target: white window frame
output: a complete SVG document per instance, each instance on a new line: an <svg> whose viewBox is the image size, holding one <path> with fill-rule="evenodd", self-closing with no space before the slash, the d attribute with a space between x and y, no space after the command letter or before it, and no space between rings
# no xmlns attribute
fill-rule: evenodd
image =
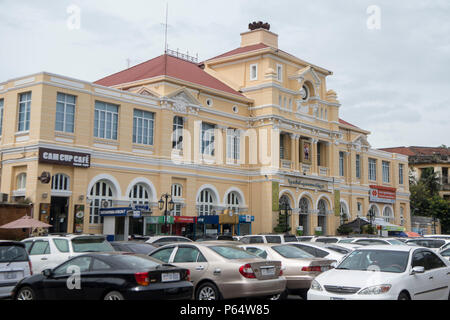
<svg viewBox="0 0 450 320"><path fill-rule="evenodd" d="M377 160L372 158L369 158L368 161L368 180L372 181L376 181L376 172Z"/></svg>
<svg viewBox="0 0 450 320"><path fill-rule="evenodd" d="M345 153L342 151L340 151L339 154L339 175L342 177L346 176L345 175Z"/></svg>
<svg viewBox="0 0 450 320"><path fill-rule="evenodd" d="M139 109L133 109L133 144L147 145L152 146L154 143L154 133L155 113ZM140 112L142 114L137 116L136 112Z"/></svg>
<svg viewBox="0 0 450 320"><path fill-rule="evenodd" d="M104 180L100 180L93 185L90 192L90 207L89 224L99 224L103 223L103 217L101 217L99 211L102 207L102 201L108 201L108 206L111 207L112 205L112 201L114 198L114 194L112 186L110 182ZM103 194L103 189L105 189L105 194ZM99 194L97 196L97 189Z"/></svg>
<svg viewBox="0 0 450 320"><path fill-rule="evenodd" d="M184 118L179 116L174 116L173 120L173 124L172 145L172 149L177 150L183 150L183 142L184 136L183 138L184 122ZM181 124L178 120L181 119ZM181 137L181 142L180 140Z"/></svg>
<svg viewBox="0 0 450 320"><path fill-rule="evenodd" d="M112 104L100 101L95 101L94 128L94 137L97 138L111 140L118 140L119 105ZM108 119L110 116L110 128L108 128ZM104 104L104 109L100 109L100 104ZM101 124L103 124L103 130L101 130ZM110 110L115 108L115 111Z"/></svg>
<svg viewBox="0 0 450 320"><path fill-rule="evenodd" d="M382 179L383 183L390 183L390 162L386 161L382 161L382 174L383 178Z"/></svg>
<svg viewBox="0 0 450 320"><path fill-rule="evenodd" d="M227 159L232 161L236 161L240 160L240 130L231 128L230 128L226 130L227 134Z"/></svg>
<svg viewBox="0 0 450 320"><path fill-rule="evenodd" d="M215 152L214 143L215 145L215 125L210 123L202 122L201 129L201 149L200 151L202 155L213 156L214 156ZM208 126L208 128L204 127Z"/></svg>
<svg viewBox="0 0 450 320"><path fill-rule="evenodd" d="M18 122L18 131L16 132L28 132L30 129L30 120L31 110L32 92L30 91L28 92L20 93L19 95ZM21 101L23 96L25 100Z"/></svg>
<svg viewBox="0 0 450 320"><path fill-rule="evenodd" d="M383 210L383 218L386 222L391 223L393 222L394 218L394 213L392 208L388 206L385 206ZM388 213L387 215L385 214Z"/></svg>
<svg viewBox="0 0 450 320"><path fill-rule="evenodd" d="M61 173L59 173L52 176L52 183L51 190L54 191L70 191L70 179L68 175Z"/></svg>
<svg viewBox="0 0 450 320"><path fill-rule="evenodd" d="M399 184L402 185L404 184L404 166L403 164L399 164Z"/></svg>
<svg viewBox="0 0 450 320"><path fill-rule="evenodd" d="M62 132L70 133L74 133L75 127L75 119L76 105L77 97L73 95L57 92L57 102L55 120L55 131ZM57 119L58 109L58 104L62 104L63 106L63 110L62 115L63 119L62 124L62 130L61 130L57 127L58 123ZM70 115L70 113L68 113L68 107L71 107L69 106L73 106L73 114L71 114L71 118L72 119L68 118ZM72 103L68 102L68 97L73 97L74 99L74 103ZM67 129L67 128L70 123L72 126L72 130ZM60 98L64 98L63 100Z"/></svg>
<svg viewBox="0 0 450 320"><path fill-rule="evenodd" d="M24 172L20 173L19 173L16 178L16 191L22 191L26 190L26 186L27 174Z"/></svg>
<svg viewBox="0 0 450 320"><path fill-rule="evenodd" d="M258 64L251 64L250 67L250 80L253 81L257 80L258 78Z"/></svg>
<svg viewBox="0 0 450 320"><path fill-rule="evenodd" d="M197 199L198 215L199 216L206 216L213 215L212 211L214 204L214 198L211 191L209 189L205 189L200 192L200 193Z"/></svg>
<svg viewBox="0 0 450 320"><path fill-rule="evenodd" d="M355 171L356 169L355 175L356 173L356 178L359 179L361 178L361 158L359 154L356 154L355 159Z"/></svg>
<svg viewBox="0 0 450 320"><path fill-rule="evenodd" d="M148 187L145 184L141 183L136 183L131 189L128 196L129 196L129 200L134 204L141 204L146 205L144 204L149 204L150 198L150 191Z"/></svg>
<svg viewBox="0 0 450 320"><path fill-rule="evenodd" d="M282 82L283 82L283 65L279 64L276 65L277 71L277 81Z"/></svg>
<svg viewBox="0 0 450 320"><path fill-rule="evenodd" d="M227 201L226 206L236 214L239 214L240 202L238 193L231 191L233 192L228 193L227 198L226 197Z"/></svg>
<svg viewBox="0 0 450 320"><path fill-rule="evenodd" d="M183 188L181 184L177 183L173 184L172 185L171 191L172 197L177 198L182 198L183 190Z"/></svg>

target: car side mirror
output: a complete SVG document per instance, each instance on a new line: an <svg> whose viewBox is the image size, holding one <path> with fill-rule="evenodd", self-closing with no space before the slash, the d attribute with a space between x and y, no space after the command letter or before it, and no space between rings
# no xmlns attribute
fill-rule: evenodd
<svg viewBox="0 0 450 320"><path fill-rule="evenodd" d="M42 273L46 278L47 276L47 278L52 276L53 274L53 273L52 269L46 269L42 271Z"/></svg>
<svg viewBox="0 0 450 320"><path fill-rule="evenodd" d="M417 267L413 267L410 274L413 275L419 273L424 273L425 271L424 267L422 266L415 266Z"/></svg>

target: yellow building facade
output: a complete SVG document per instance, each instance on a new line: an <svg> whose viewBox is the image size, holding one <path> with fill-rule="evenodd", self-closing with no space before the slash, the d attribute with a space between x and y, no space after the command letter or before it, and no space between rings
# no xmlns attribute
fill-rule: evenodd
<svg viewBox="0 0 450 320"><path fill-rule="evenodd" d="M271 233L278 222L279 202L287 202L292 210L289 223L294 233L335 235L340 223L367 216L369 212L391 224L411 229L409 206L408 159L404 155L372 149L367 139L369 132L339 119L340 104L335 92L327 88L326 80L332 72L304 61L279 49L277 35L266 29L260 28L241 33L241 47L198 64L171 52L93 83L44 72L0 83L1 133L1 179L0 192L8 195L10 201L30 200L34 205L34 217L53 224L53 232L103 233L121 239L130 234L149 234L168 233L200 236L228 232L239 234ZM162 219L163 212L158 209L158 202L163 193L170 193L175 206L170 218Z"/></svg>

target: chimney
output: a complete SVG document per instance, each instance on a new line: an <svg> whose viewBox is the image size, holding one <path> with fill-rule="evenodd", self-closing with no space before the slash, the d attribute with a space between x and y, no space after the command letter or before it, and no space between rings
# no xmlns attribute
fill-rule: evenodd
<svg viewBox="0 0 450 320"><path fill-rule="evenodd" d="M260 22L254 22L249 24L249 31L241 33L241 47L244 47L257 44L262 43L274 48L278 49L278 35L270 31L270 25L267 23Z"/></svg>

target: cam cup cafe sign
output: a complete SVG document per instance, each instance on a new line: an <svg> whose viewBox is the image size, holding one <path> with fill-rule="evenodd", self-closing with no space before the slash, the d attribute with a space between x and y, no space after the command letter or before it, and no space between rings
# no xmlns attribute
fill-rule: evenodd
<svg viewBox="0 0 450 320"><path fill-rule="evenodd" d="M383 203L394 204L396 199L396 189L394 188L380 186L372 185L371 184L369 194L369 198L370 202L376 202Z"/></svg>
<svg viewBox="0 0 450 320"><path fill-rule="evenodd" d="M67 151L51 149L43 148L39 148L39 163L47 163L75 167L86 168L90 168L90 161L91 155L87 153L83 153Z"/></svg>

